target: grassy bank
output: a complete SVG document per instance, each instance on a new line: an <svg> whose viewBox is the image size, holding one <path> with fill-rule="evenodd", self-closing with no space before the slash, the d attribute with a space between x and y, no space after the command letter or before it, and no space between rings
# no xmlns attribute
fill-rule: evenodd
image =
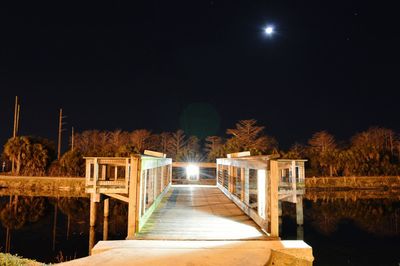
<svg viewBox="0 0 400 266"><path fill-rule="evenodd" d="M395 190L400 188L400 176L362 176L358 177L316 177L306 178L305 183L307 189L370 189L374 189Z"/></svg>
<svg viewBox="0 0 400 266"><path fill-rule="evenodd" d="M40 177L8 176L0 176L0 195L13 195L36 196L61 197L84 197L88 195L85 192L85 178L63 177Z"/></svg>
<svg viewBox="0 0 400 266"><path fill-rule="evenodd" d="M6 254L4 253L0 253L0 266L34 266L45 265L44 263L36 262L38 261L23 258L17 255Z"/></svg>

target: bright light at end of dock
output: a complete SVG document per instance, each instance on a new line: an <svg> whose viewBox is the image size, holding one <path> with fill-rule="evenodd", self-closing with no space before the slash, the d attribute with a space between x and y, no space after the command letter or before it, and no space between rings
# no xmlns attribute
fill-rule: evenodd
<svg viewBox="0 0 400 266"><path fill-rule="evenodd" d="M199 175L199 167L195 165L191 164L186 167L186 172L188 176L195 176Z"/></svg>

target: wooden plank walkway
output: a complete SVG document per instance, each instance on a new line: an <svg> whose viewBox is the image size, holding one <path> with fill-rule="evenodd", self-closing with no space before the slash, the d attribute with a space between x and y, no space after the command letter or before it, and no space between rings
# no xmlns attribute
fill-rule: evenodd
<svg viewBox="0 0 400 266"><path fill-rule="evenodd" d="M158 207L138 234L136 239L157 240L250 240L262 239L266 240L270 239L265 233L261 231L257 224L244 213L228 198L215 186L172 186L169 191L164 197Z"/></svg>

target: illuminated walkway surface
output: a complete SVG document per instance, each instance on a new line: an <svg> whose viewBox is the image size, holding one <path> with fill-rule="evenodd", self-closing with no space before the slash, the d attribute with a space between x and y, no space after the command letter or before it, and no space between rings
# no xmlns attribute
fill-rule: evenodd
<svg viewBox="0 0 400 266"><path fill-rule="evenodd" d="M151 216L138 235L136 239L159 240L165 239L172 240L217 240L268 239L268 236L263 233L255 222L245 214L229 199L216 187L210 186L172 186L158 207Z"/></svg>
<svg viewBox="0 0 400 266"><path fill-rule="evenodd" d="M227 265L231 266L256 265L272 265L276 266L283 265L311 266L313 260L311 247L302 241L261 241L257 240L253 241L180 241L150 240L122 240L120 241L100 241L93 250L92 256L71 261L63 264L66 266L81 266L92 265L101 266L116 265L121 266L132 265L139 266L150 265L179 266L198 265L217 266Z"/></svg>
<svg viewBox="0 0 400 266"><path fill-rule="evenodd" d="M210 186L172 186L159 205L140 232L135 240L100 241L93 249L91 256L64 263L64 265L75 266L94 265L98 266L113 265L168 265L172 266L205 265L211 266L222 265L238 266L243 265L292 265L311 266L313 260L311 247L302 241L288 241L272 240L260 230L258 226L216 187Z"/></svg>

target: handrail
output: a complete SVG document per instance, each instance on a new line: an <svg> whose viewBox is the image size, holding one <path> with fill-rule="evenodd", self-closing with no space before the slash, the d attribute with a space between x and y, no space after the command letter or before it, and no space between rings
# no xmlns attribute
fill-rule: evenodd
<svg viewBox="0 0 400 266"><path fill-rule="evenodd" d="M95 202L100 202L102 194L106 196L121 200L128 203L128 238L134 238L136 232L138 232L145 223L159 203L171 184L172 176L172 159L161 156L153 156L148 154L144 155L134 155L130 157L86 157L86 167L85 192L91 194L91 210L95 208Z"/></svg>
<svg viewBox="0 0 400 266"><path fill-rule="evenodd" d="M267 233L272 237L279 237L278 198L278 166L276 161L272 160L267 156L261 157L259 156L255 158L248 157L244 158L225 158L217 159L217 186L232 200Z"/></svg>
<svg viewBox="0 0 400 266"><path fill-rule="evenodd" d="M146 157L141 157L139 170L140 172L140 187L139 196L138 203L139 201L138 212L138 226L137 231L139 231L145 223L159 203L164 195L168 190L171 184L172 176L172 159L168 158Z"/></svg>

